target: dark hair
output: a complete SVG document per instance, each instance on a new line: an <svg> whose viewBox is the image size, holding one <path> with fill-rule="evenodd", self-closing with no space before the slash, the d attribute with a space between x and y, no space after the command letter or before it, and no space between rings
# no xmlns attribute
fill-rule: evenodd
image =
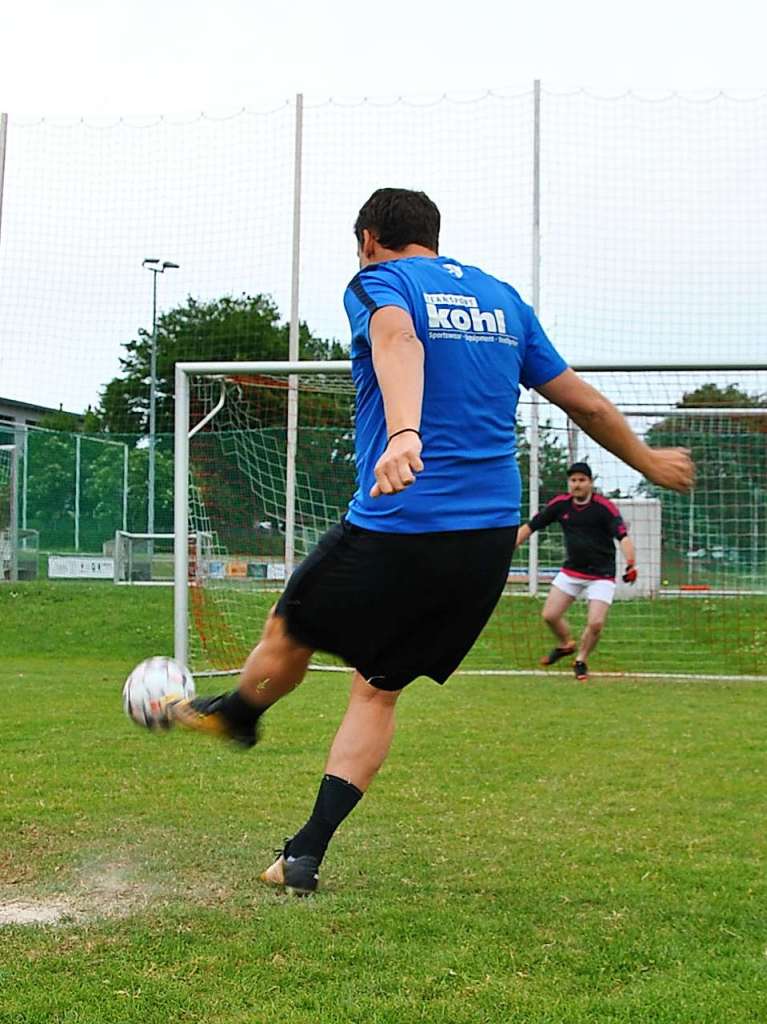
<svg viewBox="0 0 767 1024"><path fill-rule="evenodd" d="M361 247L363 239L363 230L368 229L383 247L399 252L410 244L418 244L436 252L438 247L440 224L440 213L436 205L424 192L397 188L383 188L375 191L360 210L354 226L355 235Z"/></svg>
<svg viewBox="0 0 767 1024"><path fill-rule="evenodd" d="M589 479L593 479L593 474L589 465L585 462L575 462L567 469L567 478L575 474L581 474L588 477Z"/></svg>

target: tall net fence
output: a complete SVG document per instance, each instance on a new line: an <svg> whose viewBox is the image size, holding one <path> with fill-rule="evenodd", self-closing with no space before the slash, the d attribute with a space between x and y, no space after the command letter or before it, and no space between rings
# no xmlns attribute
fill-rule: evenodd
<svg viewBox="0 0 767 1024"><path fill-rule="evenodd" d="M295 102L240 112L229 118L160 118L153 123L9 120L0 255L0 398L83 415L90 406L105 433L148 434L149 371L154 283L157 287L157 432L172 432L172 365L177 360L286 358L293 259L300 267L301 358L322 358L349 340L341 293L357 267L352 226L358 208L376 186L398 184L428 190L443 211L442 252L510 280L528 301L536 297L546 330L571 363L758 360L767 330L767 187L762 158L767 142L767 97L600 97L581 92L561 94L529 89L428 102L305 102L300 125L300 245L293 253L293 197L297 165ZM141 264L147 257L180 264L153 278Z"/></svg>
<svg viewBox="0 0 767 1024"><path fill-rule="evenodd" d="M0 424L0 445L14 445L18 453L16 500L19 529L36 532L41 555L40 575L46 572L45 555L56 552L98 555L110 550L117 530L145 530L147 519L147 473L148 451L144 435L95 434L51 430L30 426L10 428ZM173 531L173 436L161 435L158 439L156 463L156 521L159 532ZM5 505L12 500L6 487Z"/></svg>
<svg viewBox="0 0 767 1024"><path fill-rule="evenodd" d="M762 371L743 372L739 389L710 380L699 386L694 373L590 373L589 377L624 407L637 432L652 445L689 447L700 469L698 487L690 498L660 490L572 429L557 409L547 407L539 440L543 502L561 492L570 459L591 461L598 489L619 506L636 546L640 577L636 585L619 584L613 622L598 651L602 671L634 671L640 647L643 672L717 674L753 674L767 650L767 505L764 493L767 421L766 376ZM193 424L221 405L220 411L190 441L189 535L208 538L204 548L194 539L190 544L190 639L195 670L232 670L241 664L284 583L287 509L287 454L284 425L287 408L287 379L262 375L227 378L193 377L190 405ZM299 558L310 550L319 535L341 516L354 489L354 408L350 378L328 374L299 378L299 415L295 499L295 549ZM529 574L522 559L514 560L503 600L464 667L473 670L531 669L550 642L539 615L548 586L564 560L564 548L558 526L540 534L539 566L532 600ZM520 463L526 459L525 410L522 406L518 430ZM583 625L584 608L573 606L573 625Z"/></svg>
<svg viewBox="0 0 767 1024"><path fill-rule="evenodd" d="M0 242L0 418L15 438L23 427L42 426L56 435L29 435L19 463L19 527L39 531L40 551L102 551L116 530L171 532L174 363L180 361L287 359L293 272L298 271L297 320L300 359L344 359L349 341L341 294L357 268L352 223L363 200L382 184L424 188L444 214L440 251L509 280L536 308L547 332L571 365L762 364L767 330L767 186L762 156L767 146L767 95L607 96L529 88L430 100L284 102L218 119L205 117L106 122L9 119ZM733 465L758 465L759 415L714 417L668 414L697 389L716 388L715 399L758 411L767 387L755 374L747 380L733 374L668 375L594 378L631 416L632 425L654 444L682 436L705 461L696 497L672 514L668 498L655 496L544 406L536 451L529 449L536 432L530 407L521 406L519 456L526 488L532 467L541 479L533 505L546 501L573 450L595 461L604 491L662 503L662 588L709 587L679 606L702 612L714 591L762 589L765 492L757 471L733 471ZM260 557L258 573L278 574L285 394L277 384L269 390L271 413L250 448L232 440L221 456L232 469L231 480L212 467L195 483L202 537L219 532L222 549ZM297 550L345 505L351 485L349 460L332 463L339 494L321 488L308 461L297 517ZM240 478L259 496L230 506L228 525L217 525L216 490L226 495ZM150 382L153 349L156 357L155 497L149 508ZM540 538L540 568L557 563L559 543L550 531ZM529 602L531 651L541 644L535 598ZM232 437L253 435L247 418L231 425ZM531 589L521 564L512 591ZM339 452L350 452L350 437L338 437Z"/></svg>

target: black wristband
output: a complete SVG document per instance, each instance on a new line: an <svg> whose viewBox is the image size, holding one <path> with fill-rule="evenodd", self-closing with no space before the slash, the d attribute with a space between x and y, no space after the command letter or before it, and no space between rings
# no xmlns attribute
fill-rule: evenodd
<svg viewBox="0 0 767 1024"><path fill-rule="evenodd" d="M414 432L421 440L421 435L420 431L415 428L404 428L397 431L388 437L387 442L387 446L391 440L397 436L406 432Z"/></svg>

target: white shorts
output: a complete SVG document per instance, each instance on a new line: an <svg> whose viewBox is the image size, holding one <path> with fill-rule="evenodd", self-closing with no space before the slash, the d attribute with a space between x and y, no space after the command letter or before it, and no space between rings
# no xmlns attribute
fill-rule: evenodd
<svg viewBox="0 0 767 1024"><path fill-rule="evenodd" d="M560 570L551 584L570 597L577 598L583 595L588 600L599 600L609 605L613 602L616 586L614 581L603 579L584 579L570 575Z"/></svg>

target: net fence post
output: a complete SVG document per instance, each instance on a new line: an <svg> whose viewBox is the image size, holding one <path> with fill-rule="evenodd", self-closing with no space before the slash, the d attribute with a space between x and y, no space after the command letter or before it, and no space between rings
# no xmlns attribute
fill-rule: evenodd
<svg viewBox="0 0 767 1024"><path fill-rule="evenodd" d="M4 182L5 160L7 145L7 135L8 117L7 113L0 113L0 241L2 237L2 221L3 199Z"/></svg>
<svg viewBox="0 0 767 1024"><path fill-rule="evenodd" d="M28 488L28 464L29 442L29 426L24 423L23 431L22 470L22 496L21 500L22 516L22 529L27 530Z"/></svg>
<svg viewBox="0 0 767 1024"><path fill-rule="evenodd" d="M178 363L175 370L174 477L174 658L186 666L188 657L188 609L189 605L188 580L188 511L189 489L189 441L188 436L190 408L189 393L190 387L189 376Z"/></svg>
<svg viewBox="0 0 767 1024"><path fill-rule="evenodd" d="M541 86L540 80L535 80L533 94L534 112L533 135L533 212L532 239L532 304L537 316L540 316L540 138ZM539 397L533 389L530 418L529 469L529 514L531 518L537 513L539 504L540 476L539 451ZM534 533L529 537L528 556L528 591L531 596L536 596L538 591L538 536Z"/></svg>
<svg viewBox="0 0 767 1024"><path fill-rule="evenodd" d="M294 188L291 289L291 307L289 331L289 362L299 361L300 326L299 321L300 256L303 120L303 95L299 93L296 97L294 163ZM288 378L288 392L286 458L285 533L285 579L289 578L293 571L295 559L296 499L296 468L299 394L297 375L291 374Z"/></svg>
<svg viewBox="0 0 767 1024"><path fill-rule="evenodd" d="M74 501L75 505L74 512L74 548L77 553L80 549L80 507L81 485L81 438L79 434L75 438L75 492Z"/></svg>
<svg viewBox="0 0 767 1024"><path fill-rule="evenodd" d="M10 455L10 518L9 522L10 550L9 581L18 582L18 553L19 537L18 514L18 483L19 447L15 443L11 448Z"/></svg>
<svg viewBox="0 0 767 1024"><path fill-rule="evenodd" d="M123 449L123 483L122 506L122 530L127 532L128 526L128 500L129 478L129 451L128 444L124 442Z"/></svg>

